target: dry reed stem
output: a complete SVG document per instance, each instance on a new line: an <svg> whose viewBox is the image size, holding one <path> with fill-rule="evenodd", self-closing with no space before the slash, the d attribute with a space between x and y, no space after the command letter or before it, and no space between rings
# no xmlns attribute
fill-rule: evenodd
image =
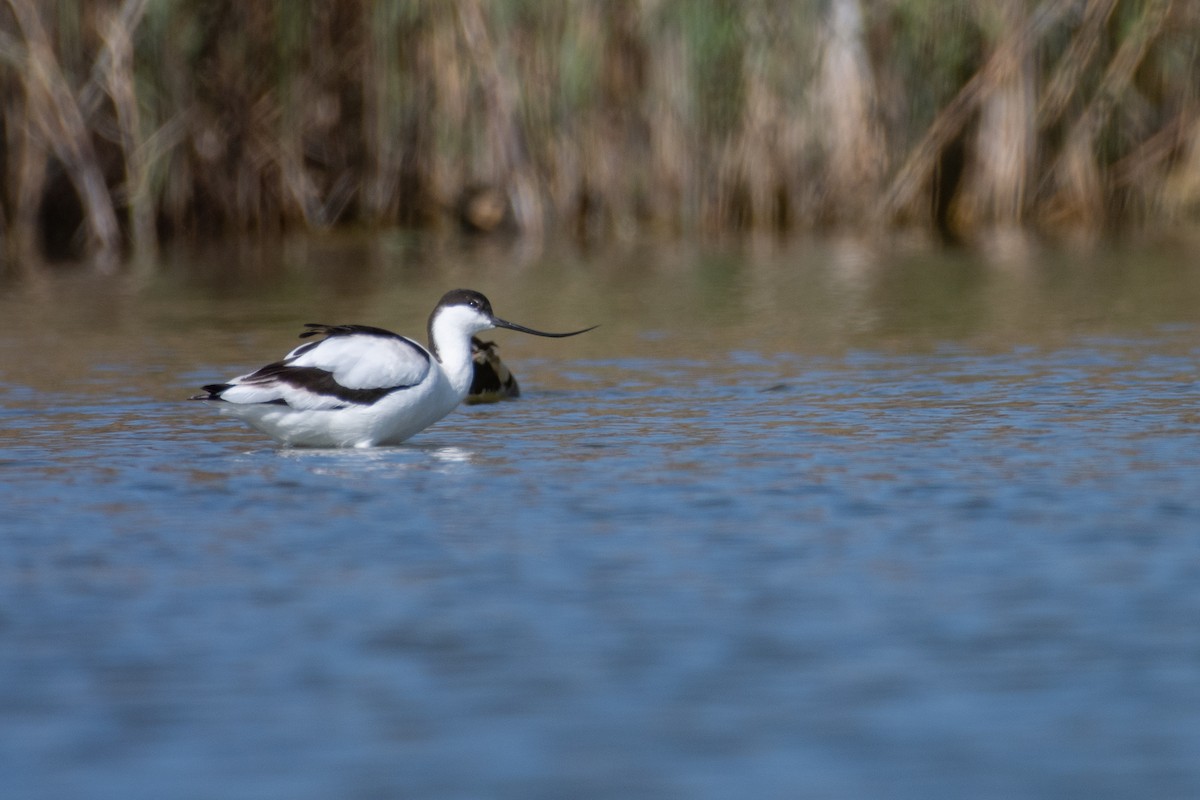
<svg viewBox="0 0 1200 800"><path fill-rule="evenodd" d="M1193 107L1184 114L1179 114L1179 147L1182 152L1175 169L1171 171L1163 183L1161 211L1168 217L1176 217L1200 208L1200 113Z"/></svg>
<svg viewBox="0 0 1200 800"><path fill-rule="evenodd" d="M22 75L29 117L63 165L83 204L88 233L88 253L98 266L109 267L114 264L120 247L120 230L107 187L81 113L61 71L32 0L7 0L26 43L26 65Z"/></svg>
<svg viewBox="0 0 1200 800"><path fill-rule="evenodd" d="M372 25L369 32L370 40L364 50L362 91L363 107L363 134L367 160L366 177L362 191L363 214L370 223L380 223L390 214L396 214L398 178L401 168L400 150L397 142L398 126L394 119L392 83L393 61L391 57L393 50L388 44L391 37L380 32L380 26ZM374 14L384 13L376 8Z"/></svg>
<svg viewBox="0 0 1200 800"><path fill-rule="evenodd" d="M9 258L23 263L36 261L40 253L37 244L38 222L37 215L46 184L49 154L29 124L5 125L7 136L7 148L11 154L10 167L13 186L11 199L13 203L12 225L9 246ZM9 98L5 111L8 118L14 120L27 119L26 98L15 96Z"/></svg>
<svg viewBox="0 0 1200 800"><path fill-rule="evenodd" d="M827 123L820 128L821 145L826 158L825 190L834 213L849 219L860 219L878 190L878 184L886 167L886 143L876 116L877 95L864 40L865 33L862 9L859 0L834 0L826 16L823 55L818 83L818 107Z"/></svg>
<svg viewBox="0 0 1200 800"><path fill-rule="evenodd" d="M1064 150L1050 171L1055 187L1045 204L1047 219L1059 224L1072 222L1091 228L1099 227L1105 216L1104 174L1095 152L1095 140L1121 97L1128 88L1152 41L1157 37L1169 15L1171 0L1149 0L1131 33L1124 38L1110 62L1092 99L1079 117L1068 130Z"/></svg>
<svg viewBox="0 0 1200 800"><path fill-rule="evenodd" d="M525 156L524 137L517 112L518 89L513 78L514 72L489 33L479 0L460 0L456 7L460 31L481 85L485 110L487 150L489 158L484 179L507 193L517 225L525 233L537 237L544 232L543 212L536 179Z"/></svg>
<svg viewBox="0 0 1200 800"><path fill-rule="evenodd" d="M1020 221L1026 209L1026 190L1031 177L1036 150L1034 70L1031 47L1001 46L1014 60L997 72L993 88L980 99L979 117L969 149L967 171L964 187L951 206L948 224L953 232L963 232L984 227L1013 227ZM1008 0L1000 0L994 7L1007 32L1004 38L1009 42L1022 34L1018 6Z"/></svg>
<svg viewBox="0 0 1200 800"><path fill-rule="evenodd" d="M77 104L83 120L90 125L102 105L104 96L107 92L108 82L113 74L113 60L121 56L112 50L113 31L123 31L125 40L130 43L145 14L146 8L149 0L124 0L115 15L109 17L101 36L104 45L94 62L89 78L76 94ZM132 67L132 54L128 59Z"/></svg>
<svg viewBox="0 0 1200 800"><path fill-rule="evenodd" d="M134 251L141 254L152 252L156 245L153 199L149 192L148 178L149 170L145 160L148 152L142 140L141 117L136 94L136 78L134 74L132 34L145 9L145 0L127 0L119 13L111 15L101 26L101 35L104 45L95 67L103 71L99 76L100 82L113 104L125 169L125 184L123 191L128 207L131 245Z"/></svg>
<svg viewBox="0 0 1200 800"><path fill-rule="evenodd" d="M1200 116L1200 105L1193 103L1173 116L1170 121L1153 134L1139 143L1137 147L1117 161L1110 168L1113 186L1133 188L1144 185L1164 189L1171 173L1166 169L1177 156L1184 162L1177 171L1181 175L1187 174L1186 159L1194 129Z"/></svg>
<svg viewBox="0 0 1200 800"><path fill-rule="evenodd" d="M1073 99L1077 97L1083 76L1094 61L1103 37L1104 28L1108 23L1117 5L1117 0L1088 0L1082 15L1082 23L1075 33L1065 54L1060 58L1040 100L1037 111L1039 127L1045 128L1057 121Z"/></svg>
<svg viewBox="0 0 1200 800"><path fill-rule="evenodd" d="M995 49L982 68L976 72L950 102L937 115L918 144L911 150L904 163L893 179L882 203L882 211L886 219L895 219L907 211L929 180L943 151L961 132L986 97L1005 81L1012 70L1016 69L1045 32L1071 9L1072 0L1055 0L1042 6L1027 18L1022 26Z"/></svg>

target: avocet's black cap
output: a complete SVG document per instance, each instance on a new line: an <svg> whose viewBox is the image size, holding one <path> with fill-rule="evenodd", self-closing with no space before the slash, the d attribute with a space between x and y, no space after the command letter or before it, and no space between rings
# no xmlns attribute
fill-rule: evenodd
<svg viewBox="0 0 1200 800"><path fill-rule="evenodd" d="M438 308L459 305L467 306L479 310L489 316L492 316L492 308L489 300L482 294L476 291L467 289L456 289L446 293L438 303Z"/></svg>

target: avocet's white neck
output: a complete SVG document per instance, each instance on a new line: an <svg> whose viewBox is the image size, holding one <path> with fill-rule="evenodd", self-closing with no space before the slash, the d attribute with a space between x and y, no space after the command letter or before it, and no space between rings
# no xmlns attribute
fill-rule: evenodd
<svg viewBox="0 0 1200 800"><path fill-rule="evenodd" d="M442 369L456 393L463 397L468 393L472 379L473 369L470 337L476 332L491 326L479 323L478 315L466 309L460 312L454 307L438 311L431 319L429 325L430 350L440 362Z"/></svg>

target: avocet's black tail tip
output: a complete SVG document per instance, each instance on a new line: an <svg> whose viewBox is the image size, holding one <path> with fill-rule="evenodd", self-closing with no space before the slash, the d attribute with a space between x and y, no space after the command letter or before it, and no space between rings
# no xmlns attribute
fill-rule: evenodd
<svg viewBox="0 0 1200 800"><path fill-rule="evenodd" d="M204 393L191 396L189 400L220 400L222 392L232 385L224 382L220 384L211 384L201 387Z"/></svg>

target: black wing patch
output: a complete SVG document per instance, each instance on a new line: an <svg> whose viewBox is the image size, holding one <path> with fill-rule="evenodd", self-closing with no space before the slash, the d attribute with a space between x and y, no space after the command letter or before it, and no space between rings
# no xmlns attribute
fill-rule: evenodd
<svg viewBox="0 0 1200 800"><path fill-rule="evenodd" d="M396 391L411 388L411 385L404 385L374 388L349 388L340 384L335 380L332 372L314 367L294 367L280 361L266 366L247 376L242 382L246 384L274 382L281 383L316 394L333 397L346 403L369 405ZM273 401L286 405L285 400Z"/></svg>

